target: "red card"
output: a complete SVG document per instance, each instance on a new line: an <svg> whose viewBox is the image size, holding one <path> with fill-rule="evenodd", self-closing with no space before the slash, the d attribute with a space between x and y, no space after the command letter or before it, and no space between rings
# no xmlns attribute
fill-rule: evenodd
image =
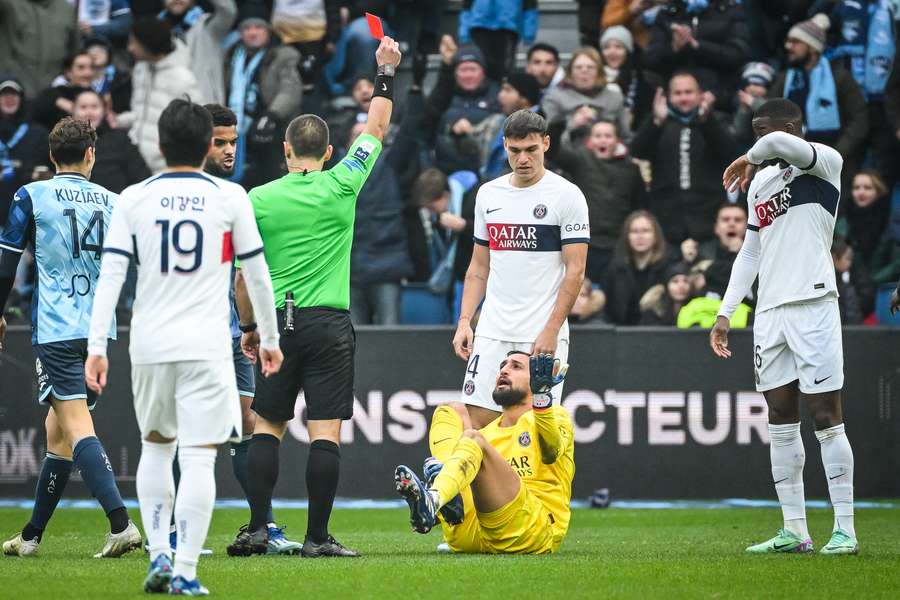
<svg viewBox="0 0 900 600"><path fill-rule="evenodd" d="M384 36L384 34L381 19L374 15L367 12L365 14L371 34L375 38L381 40Z"/></svg>

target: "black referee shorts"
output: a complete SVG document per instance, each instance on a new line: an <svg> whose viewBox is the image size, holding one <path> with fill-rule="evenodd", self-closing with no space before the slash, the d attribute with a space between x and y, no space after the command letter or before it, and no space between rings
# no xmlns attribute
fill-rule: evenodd
<svg viewBox="0 0 900 600"><path fill-rule="evenodd" d="M353 399L355 334L348 311L318 307L295 309L294 332L286 335L283 329L284 315L282 310L277 311L278 326L281 333L280 346L285 358L280 371L267 378L262 375L259 360L256 366L256 391L252 408L258 414L272 423L294 419L297 396L303 389L307 408L307 420L351 419L353 411Z"/></svg>

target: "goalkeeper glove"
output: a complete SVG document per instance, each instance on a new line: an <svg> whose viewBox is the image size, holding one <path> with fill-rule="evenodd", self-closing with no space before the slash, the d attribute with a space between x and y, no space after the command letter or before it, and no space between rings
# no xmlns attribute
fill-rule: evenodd
<svg viewBox="0 0 900 600"><path fill-rule="evenodd" d="M533 396L533 407L539 409L549 408L552 404L553 400L551 389L563 381L566 375L569 366L549 354L541 354L530 357L530 385Z"/></svg>

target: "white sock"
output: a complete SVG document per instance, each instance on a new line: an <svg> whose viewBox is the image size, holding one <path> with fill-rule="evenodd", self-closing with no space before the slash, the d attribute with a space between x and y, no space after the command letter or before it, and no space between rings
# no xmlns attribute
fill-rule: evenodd
<svg viewBox="0 0 900 600"><path fill-rule="evenodd" d="M845 425L841 424L816 432L816 436L820 443L822 459L825 470L831 501L834 511L834 530L840 529L855 538L853 502L853 478L854 460L852 450L845 432Z"/></svg>
<svg viewBox="0 0 900 600"><path fill-rule="evenodd" d="M180 447L178 457L181 473L181 477L175 505L175 518L178 538L176 558L173 572L174 576L182 576L188 580L196 580L196 569L202 547L205 541L210 523L216 494L214 471L216 453L216 449L201 447Z"/></svg>
<svg viewBox="0 0 900 600"><path fill-rule="evenodd" d="M169 527L175 494L175 489L172 466L177 446L176 442L166 443L157 443L142 441L142 450L136 474L136 485L144 531L147 537L149 546L149 555L152 561L160 554L164 554L171 558L171 551L169 541Z"/></svg>
<svg viewBox="0 0 900 600"><path fill-rule="evenodd" d="M800 422L791 424L777 425L769 424L770 444L770 452L773 480L782 509L784 521L784 528L796 534L803 540L809 539L805 511L803 472L805 461L805 453L800 433Z"/></svg>

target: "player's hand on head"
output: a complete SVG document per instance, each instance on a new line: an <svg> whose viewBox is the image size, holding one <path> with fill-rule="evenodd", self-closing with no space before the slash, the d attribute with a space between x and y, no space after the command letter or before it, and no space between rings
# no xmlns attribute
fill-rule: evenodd
<svg viewBox="0 0 900 600"><path fill-rule="evenodd" d="M730 164L723 174L723 185L726 191L733 192L740 190L746 192L750 182L753 178L757 170L758 166L750 163L746 155L742 155Z"/></svg>
<svg viewBox="0 0 900 600"><path fill-rule="evenodd" d="M244 355L254 364L256 363L259 350L259 335L258 331L249 332L243 333L241 337L241 349Z"/></svg>
<svg viewBox="0 0 900 600"><path fill-rule="evenodd" d="M728 333L730 326L729 320L722 316L718 316L714 325L710 332L710 345L714 353L721 358L730 358L732 354L728 347Z"/></svg>
<svg viewBox="0 0 900 600"><path fill-rule="evenodd" d="M259 355L261 363L261 372L267 377L279 371L283 362L283 352L278 348L274 349L260 348Z"/></svg>
<svg viewBox="0 0 900 600"><path fill-rule="evenodd" d="M399 43L389 36L384 36L381 41L376 53L376 61L378 65L390 64L395 66L399 65L402 56L399 47Z"/></svg>
<svg viewBox="0 0 900 600"><path fill-rule="evenodd" d="M452 346L456 355L463 360L468 360L472 350L474 333L471 327L469 319L465 318L459 321L457 329L452 341Z"/></svg>
<svg viewBox="0 0 900 600"><path fill-rule="evenodd" d="M87 387L98 394L101 394L107 383L108 364L108 360L105 356L95 355L89 355L85 363L85 378Z"/></svg>

